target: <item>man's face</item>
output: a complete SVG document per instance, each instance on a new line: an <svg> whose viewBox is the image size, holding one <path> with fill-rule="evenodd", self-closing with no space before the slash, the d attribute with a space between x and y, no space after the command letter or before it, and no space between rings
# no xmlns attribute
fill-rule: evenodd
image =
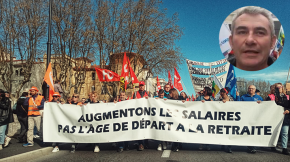
<svg viewBox="0 0 290 162"><path fill-rule="evenodd" d="M82 103L85 103L86 99L82 99Z"/></svg>
<svg viewBox="0 0 290 162"><path fill-rule="evenodd" d="M36 91L35 90L31 90L30 93L31 95L35 95L36 93Z"/></svg>
<svg viewBox="0 0 290 162"><path fill-rule="evenodd" d="M235 20L235 26L233 30L233 34L230 37L230 44L234 52L236 60L236 66L241 69L250 71L254 71L263 69L268 67L267 63L270 51L274 47L276 39L276 36L271 36L270 24L267 18L260 14L253 15L249 14L243 14Z"/></svg>
<svg viewBox="0 0 290 162"><path fill-rule="evenodd" d="M170 86L169 85L165 85L165 87L164 88L166 92L169 92L170 88Z"/></svg>
<svg viewBox="0 0 290 162"><path fill-rule="evenodd" d="M95 94L92 94L91 96L91 100L94 101L96 97Z"/></svg>
<svg viewBox="0 0 290 162"><path fill-rule="evenodd" d="M251 85L251 86L248 87L248 92L250 95L254 95L256 90L256 88L255 87Z"/></svg>
<svg viewBox="0 0 290 162"><path fill-rule="evenodd" d="M9 93L5 93L5 97L9 98L10 96L10 94Z"/></svg>
<svg viewBox="0 0 290 162"><path fill-rule="evenodd" d="M74 102L78 102L79 97L75 95L74 94L73 99Z"/></svg>
<svg viewBox="0 0 290 162"><path fill-rule="evenodd" d="M124 101L126 97L125 93L120 93L120 100L123 101Z"/></svg>
<svg viewBox="0 0 290 162"><path fill-rule="evenodd" d="M164 98L164 93L161 93L161 95L160 93L158 97L162 99Z"/></svg>
<svg viewBox="0 0 290 162"><path fill-rule="evenodd" d="M56 101L60 98L57 96L53 96L53 100Z"/></svg>
<svg viewBox="0 0 290 162"><path fill-rule="evenodd" d="M71 98L69 98L68 97L67 102L71 102Z"/></svg>
<svg viewBox="0 0 290 162"><path fill-rule="evenodd" d="M140 91L144 91L145 90L145 86L144 85L140 85L139 88Z"/></svg>

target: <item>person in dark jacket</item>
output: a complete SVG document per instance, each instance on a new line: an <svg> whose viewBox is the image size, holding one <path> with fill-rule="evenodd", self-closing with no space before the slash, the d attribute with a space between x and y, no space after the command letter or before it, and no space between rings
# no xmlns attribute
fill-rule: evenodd
<svg viewBox="0 0 290 162"><path fill-rule="evenodd" d="M289 129L290 119L289 110L290 112L289 105L289 99L288 101L286 94L285 96L285 91L284 91L282 83L275 83L275 91L274 96L275 94L275 100L276 104L281 106L284 107L284 112L283 114L285 115L280 133L282 144L282 149L283 147L282 153L286 155L289 155L289 153L287 149L288 139L288 133ZM272 151L277 151L275 147L271 147ZM268 101L272 100L271 99L269 96L265 99Z"/></svg>
<svg viewBox="0 0 290 162"><path fill-rule="evenodd" d="M4 149L3 148L4 141L6 137L5 134L7 127L8 124L12 122L14 122L12 111L9 99L6 97L5 96L5 91L1 90L0 91L0 150Z"/></svg>
<svg viewBox="0 0 290 162"><path fill-rule="evenodd" d="M21 126L20 131L20 133L18 137L19 142L22 143L26 142L27 136L26 138L26 133L28 129L28 115L27 117L28 111L28 106L23 106L23 104L25 100L28 95L28 92L23 92L21 96L17 101L16 112L18 120Z"/></svg>

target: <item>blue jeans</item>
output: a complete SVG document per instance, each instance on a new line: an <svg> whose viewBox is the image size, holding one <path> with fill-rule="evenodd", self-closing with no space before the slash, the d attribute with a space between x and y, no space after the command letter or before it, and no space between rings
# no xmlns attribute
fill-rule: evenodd
<svg viewBox="0 0 290 162"><path fill-rule="evenodd" d="M282 143L282 148L287 148L288 139L288 135L289 125L282 125L280 134Z"/></svg>
<svg viewBox="0 0 290 162"><path fill-rule="evenodd" d="M5 137L6 137L5 133L6 131L7 125L1 125L0 128L0 145L4 144Z"/></svg>

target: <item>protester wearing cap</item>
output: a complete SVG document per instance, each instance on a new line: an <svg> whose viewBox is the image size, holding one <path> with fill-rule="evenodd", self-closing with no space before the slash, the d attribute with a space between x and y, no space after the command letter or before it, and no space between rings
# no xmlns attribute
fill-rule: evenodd
<svg viewBox="0 0 290 162"><path fill-rule="evenodd" d="M32 146L34 145L33 140L33 132L34 126L36 126L38 130L39 133L40 131L41 121L41 117L40 110L43 110L44 106L44 101L45 103L44 97L37 94L38 91L37 87L33 86L32 87L29 91L28 97L25 100L23 104L23 106L28 106L28 124L27 141L28 143L22 145L25 147Z"/></svg>
<svg viewBox="0 0 290 162"><path fill-rule="evenodd" d="M60 98L61 96L58 92L54 92L53 96L52 94L53 98L50 102L58 102L59 103L60 102ZM52 145L54 146L54 149L51 151L54 152L54 153L59 151L59 146L58 148L59 143L53 143Z"/></svg>
<svg viewBox="0 0 290 162"><path fill-rule="evenodd" d="M134 97L133 95L133 99L137 99L135 98L139 99L144 97L147 98L148 98L148 95L146 91L145 90L145 85L144 81L140 81L139 84L139 91L135 92Z"/></svg>
<svg viewBox="0 0 290 162"><path fill-rule="evenodd" d="M60 92L54 92L53 96L52 94L53 99L49 102L60 102L60 97L62 96L58 93Z"/></svg>
<svg viewBox="0 0 290 162"><path fill-rule="evenodd" d="M148 98L148 95L146 91L145 90L145 85L144 81L140 81L139 84L139 91L135 92L133 98L133 99L137 99L144 98L142 97ZM143 143L144 144L143 140L139 140L138 143L139 144L138 151L143 151L144 149ZM147 140L145 142L148 146L148 140Z"/></svg>

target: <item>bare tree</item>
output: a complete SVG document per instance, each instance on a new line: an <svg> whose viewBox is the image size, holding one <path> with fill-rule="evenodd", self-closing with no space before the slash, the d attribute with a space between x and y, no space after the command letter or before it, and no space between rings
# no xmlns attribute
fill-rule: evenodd
<svg viewBox="0 0 290 162"><path fill-rule="evenodd" d="M81 1L75 0L62 0L58 1L55 1L53 5L53 18L52 16L53 24L53 52L55 53L54 57L57 58L53 63L53 68L57 79L60 80L65 96L68 96L72 87L76 93L79 93L82 85L85 83L87 60L84 58L94 59L93 55L94 51L94 44L95 40L91 14L91 6L92 4L90 0L85 0ZM82 61L76 61L76 58L82 58Z"/></svg>
<svg viewBox="0 0 290 162"><path fill-rule="evenodd" d="M263 80L257 79L259 80L246 80L248 79L238 77L237 79L238 83L239 81L245 83L244 85L239 88L238 86L238 91L240 92L240 96L241 95L247 94L247 89L250 85L254 85L260 92L260 96L264 99L266 99L266 98L270 92L270 87L271 85L269 81L267 82Z"/></svg>
<svg viewBox="0 0 290 162"><path fill-rule="evenodd" d="M0 80L4 86L6 90L12 93L16 93L16 97L18 97L21 90L24 85L30 80L31 74L31 70L38 56L43 54L43 39L46 32L46 25L45 21L46 17L46 12L45 8L46 2L45 0L4 0L0 2L2 7L1 12L2 22L0 26L0 39L2 46L2 57L1 64L0 69L1 75ZM16 86L16 92L12 92L12 88L13 62L13 56L17 59L21 60L23 79L19 84L15 84Z"/></svg>

